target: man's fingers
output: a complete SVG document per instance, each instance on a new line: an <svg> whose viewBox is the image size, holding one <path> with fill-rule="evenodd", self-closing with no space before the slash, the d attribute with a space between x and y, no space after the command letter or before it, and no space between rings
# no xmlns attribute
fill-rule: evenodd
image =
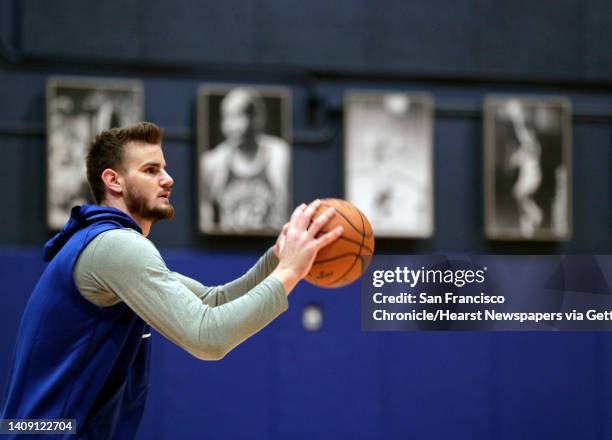
<svg viewBox="0 0 612 440"><path fill-rule="evenodd" d="M291 216L289 223L289 225L297 225L297 223L304 210L306 209L307 205L303 203L297 207L296 207Z"/></svg>
<svg viewBox="0 0 612 440"><path fill-rule="evenodd" d="M335 209L333 207L329 207L320 215L312 222L308 229L309 235L314 238L318 233L336 213Z"/></svg>
<svg viewBox="0 0 612 440"><path fill-rule="evenodd" d="M285 236L281 236L281 239L280 237L278 245L279 249L279 255L280 253L284 247L286 239L286 237Z"/></svg>
<svg viewBox="0 0 612 440"><path fill-rule="evenodd" d="M322 202L318 199L310 203L303 212L295 226L299 227L302 230L306 230L311 221L312 217L319 207Z"/></svg>
<svg viewBox="0 0 612 440"><path fill-rule="evenodd" d="M287 231L289 227L289 222L288 222L286 223L285 223L281 231L280 236L284 237L287 233Z"/></svg>
<svg viewBox="0 0 612 440"><path fill-rule="evenodd" d="M314 241L316 245L317 251L324 247L331 243L337 239L342 235L343 231L343 227L339 225L332 230L322 235L316 239Z"/></svg>
<svg viewBox="0 0 612 440"><path fill-rule="evenodd" d="M307 205L304 203L303 203L298 206L295 209L292 214L291 219L296 218L301 214L304 209L306 209Z"/></svg>

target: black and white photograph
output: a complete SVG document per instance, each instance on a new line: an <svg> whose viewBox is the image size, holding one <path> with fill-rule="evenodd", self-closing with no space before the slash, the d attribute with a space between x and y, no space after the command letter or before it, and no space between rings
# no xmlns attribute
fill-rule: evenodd
<svg viewBox="0 0 612 440"><path fill-rule="evenodd" d="M415 238L427 238L433 234L433 100L428 94L390 93L363 91L348 91L344 97L345 121L345 192L347 200L353 203L370 219L375 234L380 237Z"/></svg>
<svg viewBox="0 0 612 440"><path fill-rule="evenodd" d="M571 109L569 101L562 97L512 97L490 96L485 101L484 109L485 169L485 216L486 234L489 239L502 240L531 240L560 241L569 239L571 235Z"/></svg>
<svg viewBox="0 0 612 440"><path fill-rule="evenodd" d="M201 232L209 234L275 235L288 220L291 202L291 96L288 89L281 87L257 87L245 85L202 85L198 92L198 142L199 224Z"/></svg>
<svg viewBox="0 0 612 440"><path fill-rule="evenodd" d="M133 124L143 119L143 89L140 81L60 77L52 77L47 84L47 226L52 230L59 230L68 219L72 207L93 201L86 178L85 158L89 143L96 134L105 129L129 125Z"/></svg>

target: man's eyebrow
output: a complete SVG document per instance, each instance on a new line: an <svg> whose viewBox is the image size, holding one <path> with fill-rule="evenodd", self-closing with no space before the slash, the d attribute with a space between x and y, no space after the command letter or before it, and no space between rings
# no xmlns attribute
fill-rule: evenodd
<svg viewBox="0 0 612 440"><path fill-rule="evenodd" d="M164 167L165 169L165 164L160 163L162 162L154 161L148 161L141 165L140 164L140 168L144 168L150 166L160 167Z"/></svg>

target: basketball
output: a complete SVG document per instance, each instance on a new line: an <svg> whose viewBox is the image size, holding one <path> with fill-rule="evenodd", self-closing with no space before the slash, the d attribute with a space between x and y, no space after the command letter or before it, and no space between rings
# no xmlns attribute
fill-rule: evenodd
<svg viewBox="0 0 612 440"><path fill-rule="evenodd" d="M336 288L348 285L360 277L369 265L374 252L374 237L370 223L363 213L349 202L339 199L322 199L322 203L314 215L313 220L330 207L335 208L336 214L322 229L319 234L330 231L339 225L343 226L343 234L335 241L320 250L309 273L305 279L314 285L325 288Z"/></svg>

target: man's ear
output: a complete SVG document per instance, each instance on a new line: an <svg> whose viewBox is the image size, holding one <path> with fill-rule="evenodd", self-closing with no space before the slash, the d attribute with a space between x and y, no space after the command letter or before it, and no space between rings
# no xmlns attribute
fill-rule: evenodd
<svg viewBox="0 0 612 440"><path fill-rule="evenodd" d="M111 192L121 194L124 186L124 182L122 176L116 171L112 169L108 168L102 172L101 177L102 181L104 182L106 186Z"/></svg>

